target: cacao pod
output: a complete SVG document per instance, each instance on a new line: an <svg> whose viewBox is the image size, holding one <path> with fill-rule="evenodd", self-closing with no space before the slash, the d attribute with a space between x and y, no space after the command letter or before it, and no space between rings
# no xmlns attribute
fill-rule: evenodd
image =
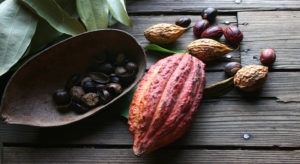
<svg viewBox="0 0 300 164"><path fill-rule="evenodd" d="M186 47L186 52L194 56L203 61L211 61L216 59L232 51L232 49L231 49L225 45L218 42L212 39L208 39L204 38L206 39L200 39L196 40L189 44L187 48Z"/></svg>
<svg viewBox="0 0 300 164"><path fill-rule="evenodd" d="M239 44L243 39L243 34L238 27L234 26L227 26L229 27L225 28L224 33L224 37L225 35L226 40L233 44Z"/></svg>
<svg viewBox="0 0 300 164"><path fill-rule="evenodd" d="M214 26L209 28L208 28L202 33L201 37L204 38L209 38L216 39L216 40L220 38L223 34L223 30L222 27L218 26Z"/></svg>
<svg viewBox="0 0 300 164"><path fill-rule="evenodd" d="M234 85L244 91L250 92L255 90L263 86L264 82L265 83L268 72L268 67L259 65L249 65L244 67L237 72L234 77Z"/></svg>
<svg viewBox="0 0 300 164"><path fill-rule="evenodd" d="M185 28L175 25L163 23L155 25L154 25L150 27L144 31L144 35L146 39L153 43L160 44L167 44L175 41L176 40L185 32L186 28Z"/></svg>
<svg viewBox="0 0 300 164"><path fill-rule="evenodd" d="M201 37L201 35L205 29L206 30L209 26L209 22L206 20L200 20L196 22L193 28L193 32L196 37Z"/></svg>
<svg viewBox="0 0 300 164"><path fill-rule="evenodd" d="M151 66L149 70L140 82L134 94L130 107L128 122L130 131L134 140L133 150L135 155L139 156L157 149L170 143L182 136L189 127L192 119L199 105L205 83L205 72L204 70L205 64L198 59L188 54L175 54L157 62L155 65Z"/></svg>

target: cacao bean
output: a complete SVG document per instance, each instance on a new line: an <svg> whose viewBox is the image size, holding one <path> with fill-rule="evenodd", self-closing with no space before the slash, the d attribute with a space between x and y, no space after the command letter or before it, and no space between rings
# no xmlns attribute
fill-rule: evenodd
<svg viewBox="0 0 300 164"><path fill-rule="evenodd" d="M160 44L167 44L175 41L176 40L185 32L186 28L185 28L175 25L163 23L162 23L150 27L144 31L144 35L146 39L153 43Z"/></svg>
<svg viewBox="0 0 300 164"><path fill-rule="evenodd" d="M202 33L201 37L204 38L209 38L218 40L223 34L223 30L222 27L218 26L214 26L209 28L208 28Z"/></svg>
<svg viewBox="0 0 300 164"><path fill-rule="evenodd" d="M269 48L265 48L267 49L263 49L261 52L260 56L260 60L263 65L269 66L273 64L275 62L276 58L276 54L274 50Z"/></svg>
<svg viewBox="0 0 300 164"><path fill-rule="evenodd" d="M175 23L177 25L183 27L188 27L190 25L191 21L191 19L187 17L181 17L177 19Z"/></svg>
<svg viewBox="0 0 300 164"><path fill-rule="evenodd" d="M205 64L196 58L188 54L175 54L157 62L155 65L151 66L149 70L140 82L134 94L130 107L128 123L129 124L129 128L134 140L133 150L135 155L142 155L157 149L170 143L182 136L189 127L194 114L197 110L201 99L203 90L205 83L205 72L204 70Z"/></svg>
<svg viewBox="0 0 300 164"><path fill-rule="evenodd" d="M212 39L208 39L204 38L206 39L200 39L196 40L189 44L187 48L186 47L186 52L194 56L203 61L211 61L216 59L232 51L232 49L231 49L225 45L218 42Z"/></svg>
<svg viewBox="0 0 300 164"><path fill-rule="evenodd" d="M214 22L216 17L218 13L217 9L213 8L207 8L203 10L201 14L202 18L205 19L209 20L209 22Z"/></svg>
<svg viewBox="0 0 300 164"><path fill-rule="evenodd" d="M204 31L209 27L209 22L206 20L200 20L196 22L193 28L193 32L196 37L201 37L201 35L203 32Z"/></svg>
<svg viewBox="0 0 300 164"><path fill-rule="evenodd" d="M239 44L243 39L243 34L238 27L234 26L228 26L224 31L224 35L227 41L228 41L233 44Z"/></svg>

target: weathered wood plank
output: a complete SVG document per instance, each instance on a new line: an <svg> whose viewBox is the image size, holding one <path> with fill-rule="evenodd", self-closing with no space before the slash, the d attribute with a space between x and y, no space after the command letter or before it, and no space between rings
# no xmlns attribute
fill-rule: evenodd
<svg viewBox="0 0 300 164"><path fill-rule="evenodd" d="M244 34L244 39L241 48L241 60L243 65L255 64L260 63L259 59L260 51L265 48L271 48L275 49L277 53L277 57L276 61L271 69L300 69L300 57L299 59L300 49L299 45L300 43L300 11L279 11L277 12L238 12L238 20L240 27ZM247 21L248 25L242 25Z"/></svg>
<svg viewBox="0 0 300 164"><path fill-rule="evenodd" d="M116 28L125 30L135 36L142 46L147 46L150 42L145 39L144 34L144 30L153 25L160 23L169 23L174 24L176 19L183 15L177 15L175 16L132 16L130 17L134 25L132 28L130 28L120 25L115 26ZM173 43L166 45L161 46L169 49L180 50L185 50L188 44L197 39L193 34L193 30L191 29L183 34L178 40ZM229 54L233 57L231 59L227 59L224 57L217 61L216 62L207 64L206 70L222 70L225 64L229 61L240 61L240 55L238 50ZM147 68L152 65L158 60L165 57L170 54L159 53L157 52L147 51ZM232 26L237 24L236 16L219 16L214 24L218 24L223 27L225 27L224 22L227 21L231 22ZM191 25L194 25L196 21L200 19L202 16L184 15L190 17L192 21ZM224 43L225 38L223 37L219 40Z"/></svg>
<svg viewBox="0 0 300 164"><path fill-rule="evenodd" d="M204 8L211 7L217 8L219 11L226 12L241 11L274 10L296 10L300 9L300 2L297 0L281 0L283 1L275 0L241 0L237 3L235 3L239 1L231 0L203 0L199 1L191 0L150 0L152 1L146 0L138 0L140 1L132 0L127 0L127 10L131 13L149 13L158 12L156 13L163 12L189 12L200 13Z"/></svg>
<svg viewBox="0 0 300 164"><path fill-rule="evenodd" d="M192 125L187 134L173 144L181 146L188 145L198 145L203 146L207 145L218 146L272 146L276 145L280 147L300 147L300 103L279 103L272 99L249 100L243 99L217 99L215 100L205 100L203 101ZM50 144L67 145L71 144L76 145L132 145L131 135L129 134L128 127L126 120L121 118L116 114L112 114L113 112L117 113L118 108L114 108L100 113L88 119L79 122L72 125L58 128L45 128L41 129L37 128L0 124L0 134L4 143L16 144L20 143L31 144ZM243 140L243 133L249 133L252 137L248 140Z"/></svg>
<svg viewBox="0 0 300 164"><path fill-rule="evenodd" d="M4 147L4 151L3 164L32 163L46 164L55 163L73 163L71 164L80 163L149 163L217 163L267 163L271 164L282 163L300 163L300 151L296 150L295 151L259 150L216 150L198 149L194 150L184 149L162 150L140 157L134 156L131 149L122 149L90 148L37 148L15 147Z"/></svg>

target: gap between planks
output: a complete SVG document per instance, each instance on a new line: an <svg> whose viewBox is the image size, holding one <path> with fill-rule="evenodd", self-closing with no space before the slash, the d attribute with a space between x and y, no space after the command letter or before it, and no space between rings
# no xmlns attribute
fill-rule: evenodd
<svg viewBox="0 0 300 164"><path fill-rule="evenodd" d="M243 150L187 150L175 149L171 150L162 149L140 157L134 156L131 149L103 149L83 148L79 149L73 148L50 148L45 149L41 148L26 148L6 147L3 151L4 156L3 161L10 164L19 163L40 163L38 164L47 163L223 163L270 163L274 164L279 163L300 163L300 151L285 151Z"/></svg>

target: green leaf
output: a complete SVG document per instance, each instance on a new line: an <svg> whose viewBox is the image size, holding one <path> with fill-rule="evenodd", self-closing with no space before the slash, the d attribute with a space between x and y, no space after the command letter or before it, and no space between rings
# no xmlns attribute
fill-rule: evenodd
<svg viewBox="0 0 300 164"><path fill-rule="evenodd" d="M38 18L25 8L16 0L6 0L0 4L0 28L1 26L0 35L0 76L7 72L14 64L16 64L23 55L27 49L35 32L38 20Z"/></svg>
<svg viewBox="0 0 300 164"><path fill-rule="evenodd" d="M108 24L108 7L106 1L107 0L77 0L76 3L77 9L79 16L85 25L88 31L99 29L107 28Z"/></svg>
<svg viewBox="0 0 300 164"><path fill-rule="evenodd" d="M42 19L40 19L38 23L36 31L34 36L33 37L31 44L30 54L31 54L35 53L41 50L46 47L49 43L53 41L58 37L62 35L62 33L61 33L56 30L51 26L50 26L48 22Z"/></svg>
<svg viewBox="0 0 300 164"><path fill-rule="evenodd" d="M185 51L181 50L169 50L159 46L155 44L150 44L146 46L145 45L144 49L147 50L157 51L167 53L173 53L171 54L180 53L185 53Z"/></svg>
<svg viewBox="0 0 300 164"><path fill-rule="evenodd" d="M127 26L132 26L132 22L130 20L126 10L125 2L121 0L106 0L109 7L109 10L113 17L121 23Z"/></svg>
<svg viewBox="0 0 300 164"><path fill-rule="evenodd" d="M126 118L128 118L129 113L129 109L133 96L134 93L137 87L136 85L132 90L131 90L123 97L118 105L120 107L121 107L120 113L121 111L120 115Z"/></svg>
<svg viewBox="0 0 300 164"><path fill-rule="evenodd" d="M76 0L56 0L56 1L58 4L60 6L71 16L75 18L79 18L78 17L76 6Z"/></svg>
<svg viewBox="0 0 300 164"><path fill-rule="evenodd" d="M75 35L86 31L80 22L76 19L72 17L63 9L57 4L55 0L22 0L25 4L34 10L38 15L44 19L54 28L58 31L62 33L65 33L73 36Z"/></svg>

